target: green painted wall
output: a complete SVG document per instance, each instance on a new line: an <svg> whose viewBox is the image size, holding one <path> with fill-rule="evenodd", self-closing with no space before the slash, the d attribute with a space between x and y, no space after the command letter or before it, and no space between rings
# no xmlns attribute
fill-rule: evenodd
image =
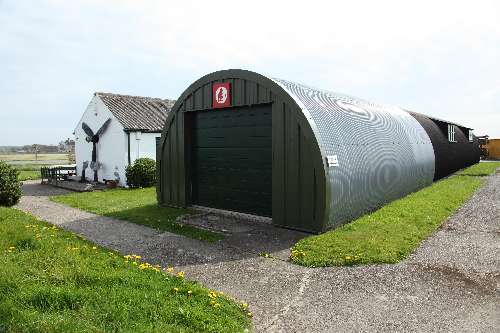
<svg viewBox="0 0 500 333"><path fill-rule="evenodd" d="M255 73L239 70L228 70L210 74L193 83L181 96L168 116L157 153L158 171L157 198L160 205L184 207L192 205L193 141L193 121L195 112L212 110L212 84L216 82L231 82L232 107L244 106L250 108L270 104L272 112L272 215L273 223L279 226L312 232L322 232L325 224L325 202L326 198L325 171L319 147L308 121L295 101L278 85L270 79Z"/></svg>

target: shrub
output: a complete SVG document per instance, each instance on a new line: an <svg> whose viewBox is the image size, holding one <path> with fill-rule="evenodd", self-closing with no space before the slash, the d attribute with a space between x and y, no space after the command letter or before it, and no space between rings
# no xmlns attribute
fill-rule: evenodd
<svg viewBox="0 0 500 333"><path fill-rule="evenodd" d="M126 171L127 185L132 188L146 187L150 187L156 185L156 163L153 159L147 158L139 158L131 165L127 166Z"/></svg>
<svg viewBox="0 0 500 333"><path fill-rule="evenodd" d="M0 206L11 206L17 203L22 195L21 188L21 184L18 180L18 170L9 165L4 162L0 161Z"/></svg>

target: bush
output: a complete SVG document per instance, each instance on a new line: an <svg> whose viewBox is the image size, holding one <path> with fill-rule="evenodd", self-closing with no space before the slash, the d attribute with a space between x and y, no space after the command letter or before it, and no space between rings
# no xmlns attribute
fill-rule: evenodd
<svg viewBox="0 0 500 333"><path fill-rule="evenodd" d="M22 195L21 188L21 184L18 180L18 170L9 165L4 162L0 161L0 206L11 206L17 203Z"/></svg>
<svg viewBox="0 0 500 333"><path fill-rule="evenodd" d="M153 159L147 158L139 158L131 165L127 166L126 171L127 185L132 188L149 187L156 185L156 163Z"/></svg>

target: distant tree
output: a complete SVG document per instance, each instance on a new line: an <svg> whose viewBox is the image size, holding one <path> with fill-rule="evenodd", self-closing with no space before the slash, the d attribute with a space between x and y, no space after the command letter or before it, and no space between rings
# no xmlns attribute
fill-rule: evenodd
<svg viewBox="0 0 500 333"><path fill-rule="evenodd" d="M58 151L61 152L67 152L65 141L60 141L58 144Z"/></svg>
<svg viewBox="0 0 500 333"><path fill-rule="evenodd" d="M65 147L65 151L67 152L68 157L68 161L70 164L74 164L76 160L75 157L75 141L69 138L67 138L64 142Z"/></svg>
<svg viewBox="0 0 500 333"><path fill-rule="evenodd" d="M73 151L74 151L75 145L75 140L73 140L69 138L67 140L66 138L65 144L68 150Z"/></svg>
<svg viewBox="0 0 500 333"><path fill-rule="evenodd" d="M33 144L31 147L31 148L30 152L35 154L35 161L37 161L39 150L40 150L38 145L37 144Z"/></svg>

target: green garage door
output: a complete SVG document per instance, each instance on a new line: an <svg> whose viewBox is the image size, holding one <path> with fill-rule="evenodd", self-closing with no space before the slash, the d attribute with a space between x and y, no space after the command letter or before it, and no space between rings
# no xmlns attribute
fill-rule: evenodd
<svg viewBox="0 0 500 333"><path fill-rule="evenodd" d="M192 183L193 203L197 205L271 217L272 213L272 130L271 105L262 105L249 107L239 107L199 112L195 113L193 125L193 148Z"/></svg>

